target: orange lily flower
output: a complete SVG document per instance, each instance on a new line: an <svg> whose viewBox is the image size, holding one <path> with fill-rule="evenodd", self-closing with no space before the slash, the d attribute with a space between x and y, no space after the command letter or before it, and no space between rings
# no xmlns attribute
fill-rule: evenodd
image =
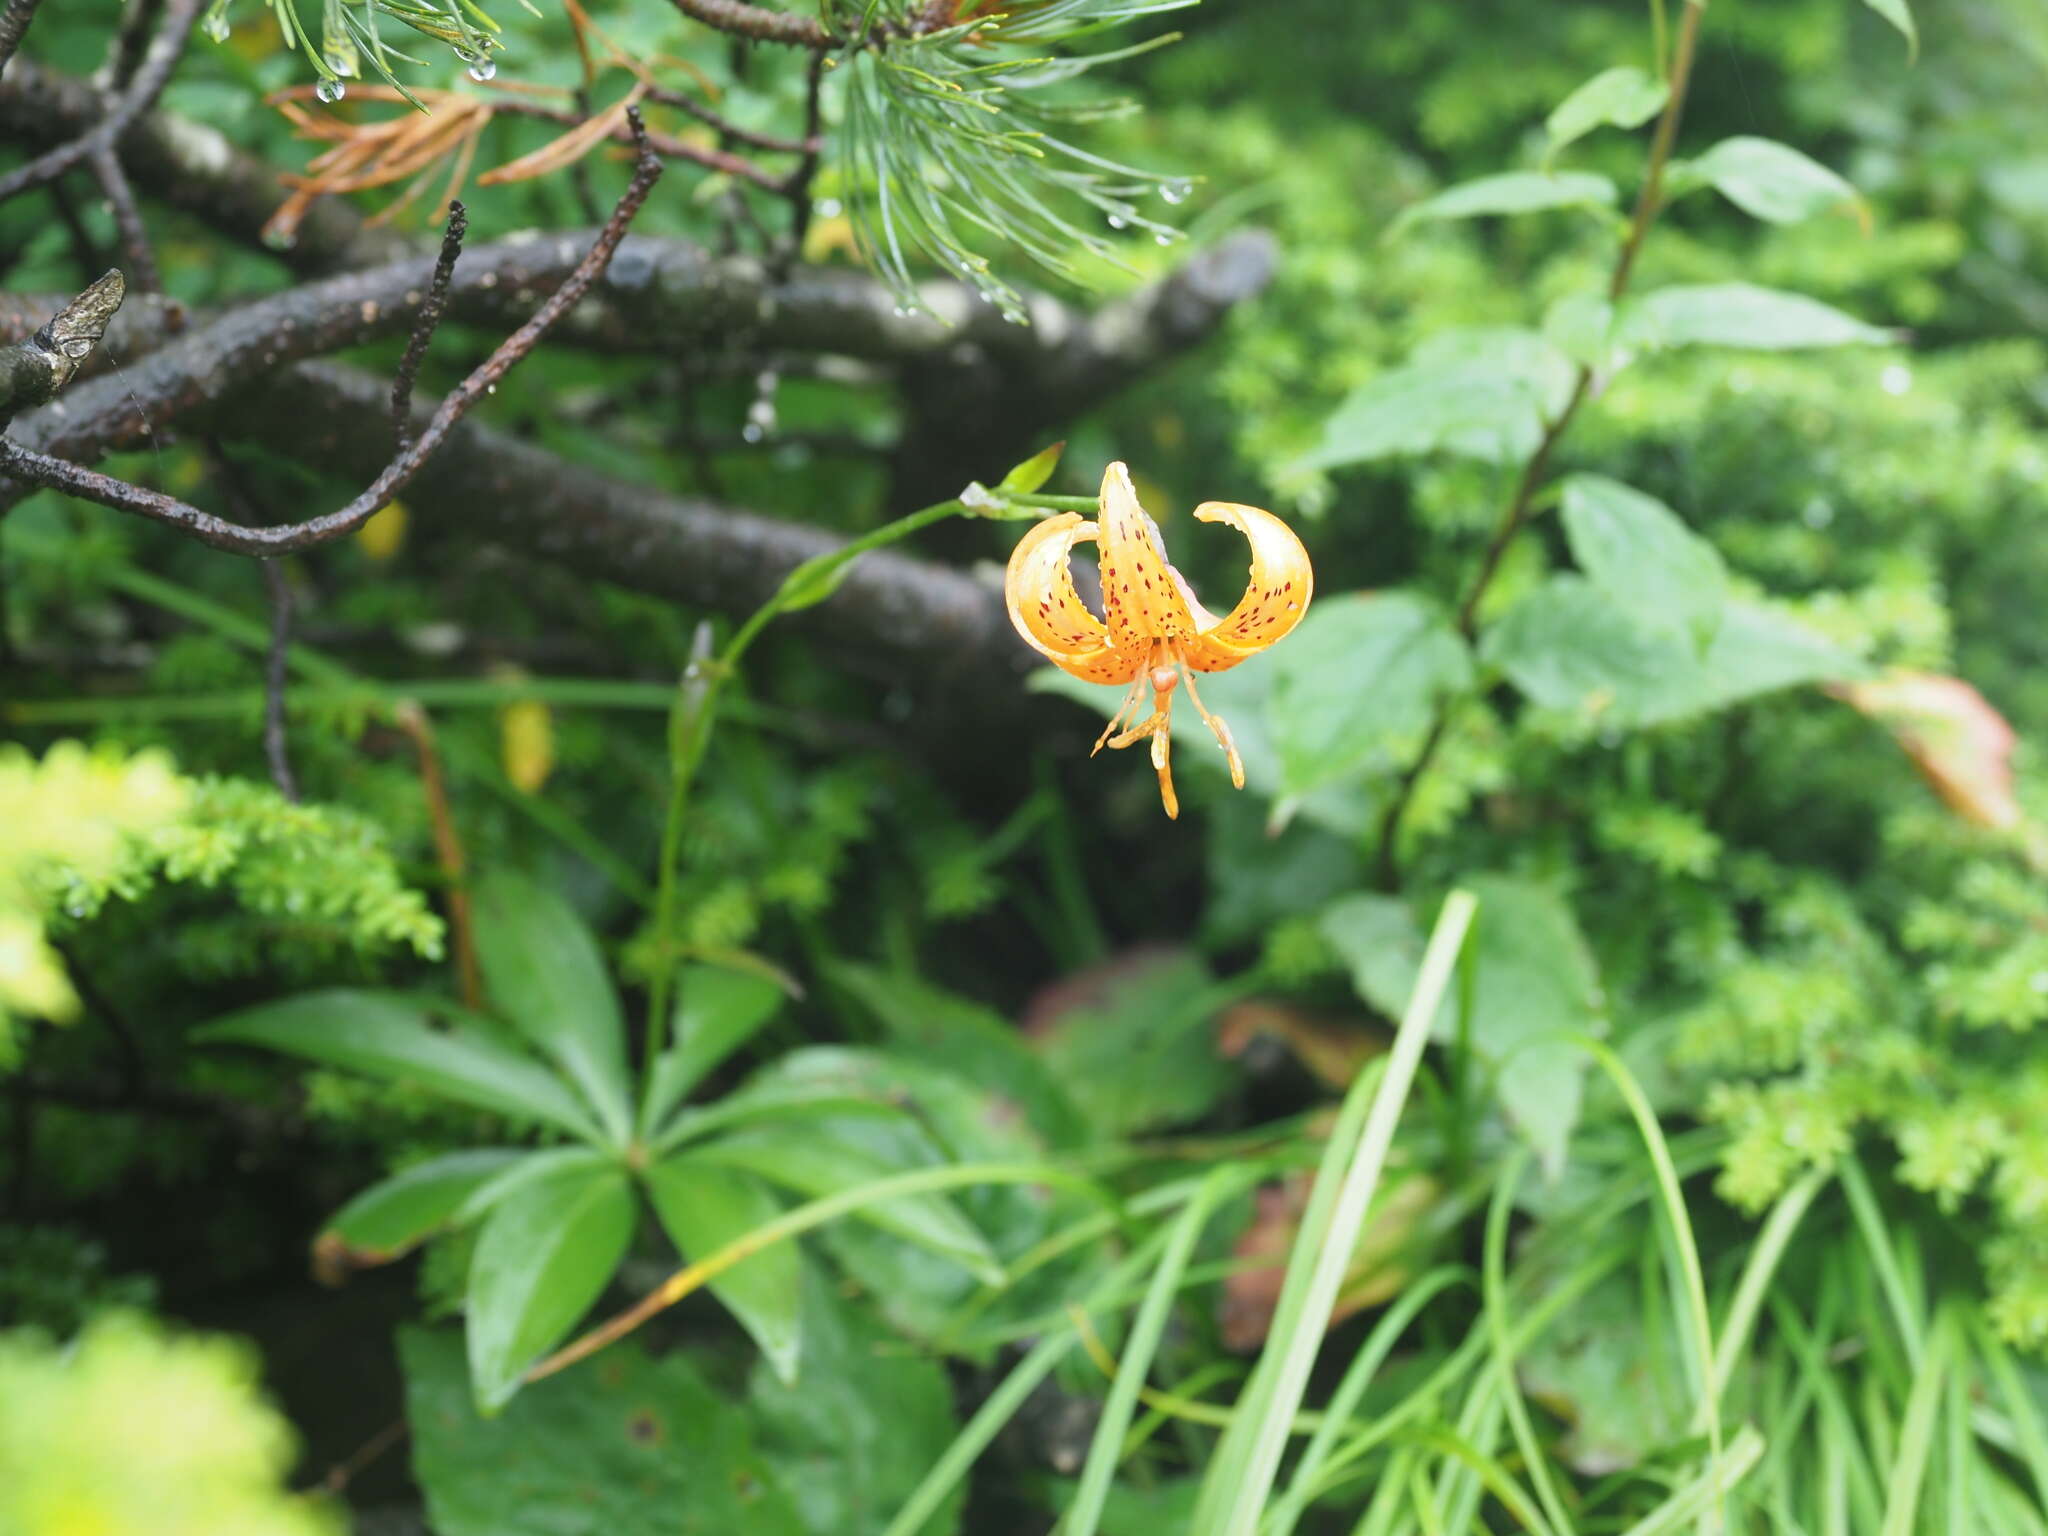
<svg viewBox="0 0 2048 1536"><path fill-rule="evenodd" d="M1243 765L1227 725L1202 707L1192 673L1224 671L1281 639L1299 622L1310 600L1314 578L1307 553L1292 529L1269 511L1233 503L1205 502L1193 512L1197 520L1230 524L1244 534L1252 547L1249 586L1233 610L1220 619L1203 607L1179 572L1168 563L1158 527L1140 504L1126 465L1116 461L1104 473L1096 522L1072 511L1042 520L1020 541L1007 564L1006 599L1012 621L1026 642L1063 670L1085 681L1131 687L1092 750L1120 749L1149 738L1166 814L1177 818L1178 802L1170 772L1170 714L1174 689L1185 679L1191 702L1227 754L1234 786L1243 788ZM1075 544L1098 540L1104 613L1100 619L1081 601L1068 562ZM1147 687L1152 693L1152 714L1136 721Z"/></svg>

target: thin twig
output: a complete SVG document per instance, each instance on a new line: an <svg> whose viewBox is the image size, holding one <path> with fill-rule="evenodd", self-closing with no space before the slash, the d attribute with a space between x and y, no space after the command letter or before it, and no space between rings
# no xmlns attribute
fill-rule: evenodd
<svg viewBox="0 0 2048 1536"><path fill-rule="evenodd" d="M265 667L264 748L272 781L284 799L297 804L301 796L289 760L286 730L286 696L293 601L287 579L277 559L259 560L271 604L271 626Z"/></svg>
<svg viewBox="0 0 2048 1536"><path fill-rule="evenodd" d="M647 92L647 100L682 111L717 130L720 134L733 141L771 152L799 154L815 154L823 147L816 127L807 127L805 140L798 140L754 130L733 122L689 94L650 82Z"/></svg>
<svg viewBox="0 0 2048 1536"><path fill-rule="evenodd" d="M347 1457L333 1466L322 1480L321 1487L327 1494L338 1496L344 1492L352 1479L405 1439L409 1433L409 1423L402 1415L379 1430Z"/></svg>
<svg viewBox="0 0 2048 1536"><path fill-rule="evenodd" d="M157 23L163 7L163 0L128 0L105 62L96 79L102 88L110 92L122 90L130 83L143 55L146 40Z"/></svg>
<svg viewBox="0 0 2048 1536"><path fill-rule="evenodd" d="M447 884L447 906L460 991L465 1006L474 1010L483 1007L483 991L475 944L464 848L454 823L453 813L430 719L417 701L405 700L393 709L393 719L412 741L418 757L421 781L435 844L437 860Z"/></svg>
<svg viewBox="0 0 2048 1536"><path fill-rule="evenodd" d="M1617 303L1627 291L1639 253L1662 204L1663 178L1679 129L1694 59L1704 0L1687 0L1680 22L1669 79L1669 95L1653 137L1646 173L1608 285L1608 301ZM1515 488L1457 610L1457 628L1468 643L1476 638L1479 610L1507 552L1530 518L1554 453L1593 389L1594 371L1581 364L1566 404L1547 427L1516 480ZM1454 700L1440 700L1420 750L1403 775L1380 822L1377 856L1379 883L1383 889L1394 889L1398 879L1397 837L1415 791L1446 736Z"/></svg>
<svg viewBox="0 0 2048 1536"><path fill-rule="evenodd" d="M114 147L108 144L96 147L88 157L88 162L112 210L127 264L126 273L130 287L137 292L162 293L162 282L136 197Z"/></svg>
<svg viewBox="0 0 2048 1536"><path fill-rule="evenodd" d="M417 375L433 336L445 312L454 271L467 230L467 207L459 200L451 200L436 267L417 316L393 383L392 404L395 450L402 453L410 442L412 398Z"/></svg>
<svg viewBox="0 0 2048 1536"><path fill-rule="evenodd" d="M803 15L772 10L740 0L670 0L681 13L720 31L751 40L822 50L834 47L835 41L818 21Z"/></svg>
<svg viewBox="0 0 2048 1536"><path fill-rule="evenodd" d="M205 0L171 0L164 24L145 54L132 83L101 122L80 137L51 150L0 178L0 204L31 187L43 185L98 151L116 145L136 119L151 108L164 89L181 56Z"/></svg>
<svg viewBox="0 0 2048 1536"><path fill-rule="evenodd" d="M744 180L769 191L781 191L784 181L743 157L648 129L644 134L646 146L664 158L684 160ZM520 97L501 94L490 99L493 116L519 116L575 128L588 120L587 114ZM630 129L622 126L607 136L613 142L640 142ZM480 184L490 184L492 172L480 178Z"/></svg>
<svg viewBox="0 0 2048 1536"><path fill-rule="evenodd" d="M4 11L0 11L0 73L4 73L7 63L12 59L33 19L41 0L7 0Z"/></svg>
<svg viewBox="0 0 2048 1536"><path fill-rule="evenodd" d="M368 488L340 509L291 525L252 528L219 517L180 500L20 446L0 437L0 467L12 477L163 523L216 548L249 555L274 555L318 546L354 532L408 484L456 426L583 296L601 275L628 226L665 168L660 160L644 149L628 188L586 257L537 312L445 398L420 436L385 467Z"/></svg>

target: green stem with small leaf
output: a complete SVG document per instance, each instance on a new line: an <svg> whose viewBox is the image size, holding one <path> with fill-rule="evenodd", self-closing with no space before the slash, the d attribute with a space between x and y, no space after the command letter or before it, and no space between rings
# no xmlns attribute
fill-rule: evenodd
<svg viewBox="0 0 2048 1536"><path fill-rule="evenodd" d="M651 1063L662 1048L674 972L670 947L678 881L683 826L694 780L707 750L725 686L756 639L777 618L829 599L859 556L898 541L948 517L959 515L1004 519L1037 517L1049 511L1096 510L1095 498L1051 496L975 484L957 496L905 515L844 545L797 565L714 656L708 623L700 626L670 716L671 784L661 847L655 918L657 940L644 1035L646 1060Z"/></svg>
<svg viewBox="0 0 2048 1536"><path fill-rule="evenodd" d="M1641 248L1663 204L1663 182L1685 105L1706 0L1685 0L1668 72L1668 96L1654 132L1644 179L1608 283L1607 300L1614 305L1626 295ZM1468 644L1477 638L1479 610L1507 552L1537 509L1553 455L1592 391L1594 367L1581 363L1565 405L1547 427L1517 477L1515 487L1456 611L1456 626ZM1419 782L1435 758L1447 732L1454 699L1440 699L1421 747L1402 777L1380 822L1377 857L1380 886L1391 890L1398 882L1397 846L1401 825ZM1661 5L1652 14L1661 20Z"/></svg>

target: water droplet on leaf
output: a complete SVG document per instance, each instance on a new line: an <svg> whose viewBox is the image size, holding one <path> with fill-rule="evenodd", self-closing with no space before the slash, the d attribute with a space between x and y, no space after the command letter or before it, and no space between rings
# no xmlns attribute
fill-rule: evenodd
<svg viewBox="0 0 2048 1536"><path fill-rule="evenodd" d="M467 72L471 79L479 83L486 82L494 78L497 72L497 64L486 56L471 64Z"/></svg>
<svg viewBox="0 0 2048 1536"><path fill-rule="evenodd" d="M1112 213L1107 216L1107 222L1110 228L1120 230L1126 228L1128 222L1126 218L1119 214Z"/></svg>
<svg viewBox="0 0 2048 1536"><path fill-rule="evenodd" d="M1160 189L1160 197L1169 204L1179 204L1189 196L1192 190L1192 183L1185 180L1176 180L1164 184Z"/></svg>
<svg viewBox="0 0 2048 1536"><path fill-rule="evenodd" d="M324 78L316 84L315 93L317 99L324 103L332 104L342 100L346 93L345 86L339 79Z"/></svg>

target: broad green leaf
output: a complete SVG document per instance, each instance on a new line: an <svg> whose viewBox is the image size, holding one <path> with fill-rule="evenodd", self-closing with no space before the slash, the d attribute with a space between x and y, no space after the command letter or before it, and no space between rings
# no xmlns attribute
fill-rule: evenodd
<svg viewBox="0 0 2048 1536"><path fill-rule="evenodd" d="M369 991L333 989L305 994L231 1015L194 1033L201 1041L256 1045L394 1082L411 1082L453 1100L517 1118L543 1120L583 1138L598 1139L599 1131L589 1112L563 1082L537 1063L470 1027L435 1028L426 1005L410 997Z"/></svg>
<svg viewBox="0 0 2048 1536"><path fill-rule="evenodd" d="M645 1172L645 1181L654 1209L669 1237L686 1261L702 1260L778 1216L784 1206L758 1178L713 1164L691 1161L686 1154L656 1164ZM787 1382L796 1379L802 1343L802 1259L794 1242L774 1243L709 1282L710 1289L747 1330L778 1377Z"/></svg>
<svg viewBox="0 0 2048 1536"><path fill-rule="evenodd" d="M1302 461L1306 468L1326 468L1394 456L1444 451L1495 463L1521 462L1533 451L1547 423L1561 411L1573 388L1575 371L1571 360L1539 334L1514 328L1441 331L1418 348L1408 363L1378 376L1355 390L1325 424L1322 444Z"/></svg>
<svg viewBox="0 0 2048 1536"><path fill-rule="evenodd" d="M1606 477L1582 473L1567 480L1562 491L1562 521L1576 563L1594 583L1646 625L1679 628L1703 651L1720 625L1727 587L1726 569L1715 547L1695 534L1662 502Z"/></svg>
<svg viewBox="0 0 2048 1536"><path fill-rule="evenodd" d="M583 1146L549 1148L530 1152L518 1162L499 1171L478 1185L454 1213L454 1224L461 1226L480 1219L502 1200L531 1184L569 1170L594 1170L612 1166L616 1155L607 1150Z"/></svg>
<svg viewBox="0 0 2048 1536"><path fill-rule="evenodd" d="M479 1231L469 1270L465 1301L468 1350L473 1388L479 1408L486 1414L502 1406L519 1391L522 1374L570 1331L603 1291L623 1257L634 1227L634 1202L628 1175L616 1166L564 1171L519 1189L494 1207Z"/></svg>
<svg viewBox="0 0 2048 1536"><path fill-rule="evenodd" d="M1719 142L1697 159L1672 165L1668 187L1672 196L1696 186L1711 186L1744 211L1767 223L1790 224L1844 208L1852 212L1868 233L1869 211L1855 188L1842 177L1789 145L1756 136L1736 136Z"/></svg>
<svg viewBox="0 0 2048 1536"><path fill-rule="evenodd" d="M1481 902L1465 962L1471 967L1470 1012L1464 1023L1478 1069L1511 1126L1526 1140L1553 1177L1562 1170L1567 1142L1580 1113L1585 1054L1565 1036L1605 1033L1605 1005L1593 960L1566 901L1546 887L1504 877L1486 876L1464 881ZM1351 968L1360 996L1388 1014L1398 1014L1412 993L1425 940L1410 911L1395 898L1360 893L1326 907L1319 922L1324 935ZM1432 1024L1434 1038L1450 1044L1460 1037L1461 988L1453 988Z"/></svg>
<svg viewBox="0 0 2048 1536"><path fill-rule="evenodd" d="M828 1122L822 1125L782 1124L754 1126L689 1149L690 1160L754 1174L772 1184L810 1198L821 1198L903 1171L904 1166L851 1143ZM864 1206L855 1215L887 1232L932 1251L989 1282L999 1279L1002 1272L985 1238L960 1213L954 1203L939 1195L908 1195Z"/></svg>
<svg viewBox="0 0 2048 1536"><path fill-rule="evenodd" d="M1493 174L1455 185L1403 210L1387 231L1389 239L1406 231L1417 223L1487 216L1506 215L1568 207L1609 207L1617 201L1617 188L1608 177L1582 172L1551 173L1522 171Z"/></svg>
<svg viewBox="0 0 2048 1536"><path fill-rule="evenodd" d="M909 1349L875 1319L871 1307L844 1299L813 1270L807 1275L803 1297L807 1370L794 1386L761 1369L752 1374L749 1391L762 1450L798 1503L807 1531L841 1536L881 1536L957 1432L953 1387L939 1358ZM948 1536L959 1530L965 1487L948 1496L914 1536Z"/></svg>
<svg viewBox="0 0 2048 1536"><path fill-rule="evenodd" d="M453 1222L456 1212L476 1189L533 1154L519 1149L477 1149L435 1157L401 1171L360 1192L330 1219L316 1243L316 1251L347 1267L391 1260Z"/></svg>
<svg viewBox="0 0 2048 1536"><path fill-rule="evenodd" d="M1917 27L1908 0L1864 0L1868 6L1898 29L1908 42L1910 56L1917 56L1918 44Z"/></svg>
<svg viewBox="0 0 2048 1536"><path fill-rule="evenodd" d="M1572 361L1585 367L1604 372L1615 364L1615 305L1601 293L1576 293L1563 296L1550 306L1543 321L1543 335L1548 342Z"/></svg>
<svg viewBox="0 0 2048 1536"><path fill-rule="evenodd" d="M830 968L830 980L880 1022L891 1042L924 1062L947 1069L993 1096L998 1107L1006 1100L1022 1107L1028 1120L1051 1148L1070 1147L1084 1139L1083 1122L1068 1092L1039 1055L1032 1051L1011 1021L968 1000L932 986L914 975L887 973L872 967L840 962Z"/></svg>
<svg viewBox="0 0 2048 1536"><path fill-rule="evenodd" d="M1540 1331L1518 1357L1518 1373L1525 1391L1561 1415L1570 1428L1558 1451L1570 1465L1589 1476L1606 1476L1636 1466L1686 1432L1689 1407L1679 1372L1653 1370L1646 1361L1639 1342L1658 1326L1643 1315L1641 1287L1626 1274L1610 1274L1551 1326ZM1564 1277L1555 1264L1537 1269L1530 1303L1539 1305Z"/></svg>
<svg viewBox="0 0 2048 1536"><path fill-rule="evenodd" d="M1209 968L1195 955L1181 951L1137 951L1064 978L1058 1002L1033 1022L1035 1046L1056 1077L1065 1084L1100 1142L1196 1120L1215 1106L1236 1076L1214 1045L1213 1017L1224 1000Z"/></svg>
<svg viewBox="0 0 2048 1536"><path fill-rule="evenodd" d="M1891 344L1896 337L1819 301L1797 294L1736 282L1715 284L1677 285L1649 292L1623 304L1617 327L1624 345L1648 348L1713 345L1764 350L1789 350L1863 344Z"/></svg>
<svg viewBox="0 0 2048 1536"><path fill-rule="evenodd" d="M489 994L498 1011L543 1053L559 1064L596 1110L612 1141L622 1145L631 1132L631 1104L624 1053L624 1025L618 998L594 936L576 913L555 892L506 871L497 871L479 881L473 893L476 948Z"/></svg>
<svg viewBox="0 0 2048 1536"><path fill-rule="evenodd" d="M1471 686L1473 668L1469 650L1438 606L1422 596L1400 592L1344 596L1320 601L1269 663L1274 673L1268 720L1281 762L1283 793L1297 796L1359 773L1389 773L1409 762L1429 728L1439 698Z"/></svg>
<svg viewBox="0 0 2048 1536"><path fill-rule="evenodd" d="M672 1042L654 1065L641 1115L641 1134L646 1135L687 1095L774 1016L783 998L780 989L763 977L710 966L690 966L682 972L672 1028Z"/></svg>
<svg viewBox="0 0 2048 1536"><path fill-rule="evenodd" d="M761 1454L751 1416L713 1390L685 1350L650 1359L637 1340L620 1341L597 1359L532 1385L495 1417L480 1417L471 1399L460 1341L450 1332L407 1327L399 1332L414 1472L425 1496L428 1521L437 1536L809 1536L819 1528L802 1521L779 1476Z"/></svg>
<svg viewBox="0 0 2048 1536"><path fill-rule="evenodd" d="M1598 128L1609 125L1631 130L1642 125L1662 110L1670 94L1665 83L1630 65L1606 69L1573 91L1546 119L1547 146L1545 157L1546 166L1564 148Z"/></svg>
<svg viewBox="0 0 2048 1536"><path fill-rule="evenodd" d="M1857 661L1802 626L1754 602L1731 598L1704 653L1672 627L1649 624L1611 595L1578 575L1559 575L1531 591L1483 638L1482 656L1534 702L1548 708L1579 713L1622 727L1648 726L1703 713L1757 695L1798 684L1855 677L1863 670Z"/></svg>

